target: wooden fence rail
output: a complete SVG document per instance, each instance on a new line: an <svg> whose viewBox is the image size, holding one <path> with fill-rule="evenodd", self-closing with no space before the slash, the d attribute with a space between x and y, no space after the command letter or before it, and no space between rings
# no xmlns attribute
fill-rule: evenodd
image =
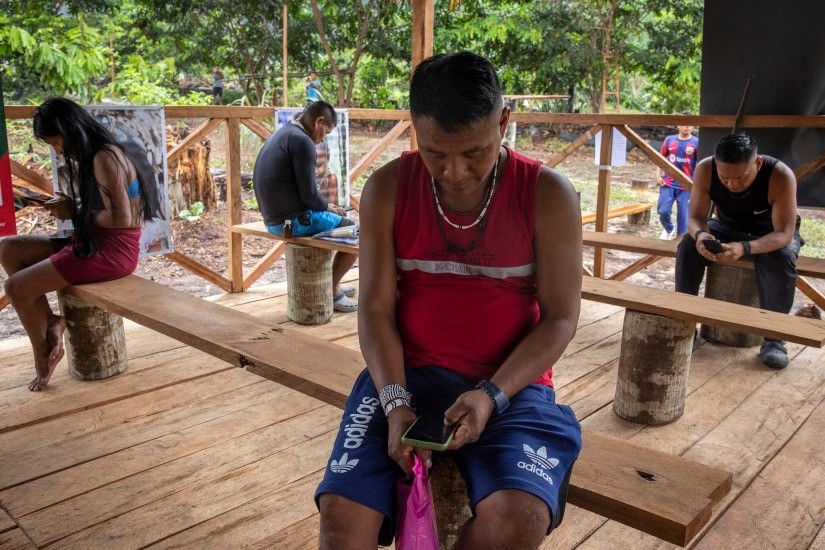
<svg viewBox="0 0 825 550"><path fill-rule="evenodd" d="M242 261L242 235L231 232L231 226L242 224L240 125L245 126L264 141L273 131L258 119L274 117L274 107L198 106L165 106L165 120L186 119L208 119L167 153L169 162L174 160L193 144L225 124L227 179L227 237L229 244L227 276L209 269L195 259L176 251L166 255L170 260L228 292L240 292L249 288L283 253L283 245L277 244L244 276ZM689 187L692 182L634 131L630 126L669 126L688 125L702 127L732 127L735 115L646 115L600 114L513 113L510 120L520 123L565 124L586 125L590 128L563 151L555 155L546 164L556 166L600 131L602 142L598 179L599 183L596 213L596 231L607 231L611 175L612 153L610 145L614 127L636 145L652 163L674 175L680 183ZM350 183L356 181L397 138L410 127L410 112L405 110L349 109L349 120L393 120L398 121L372 149L356 162L350 176ZM741 128L825 128L825 116L749 115L742 117ZM18 163L11 161L16 182L33 190L51 193L50 182ZM35 106L5 106L7 120L31 119ZM592 275L603 278L605 272L605 249L596 248ZM646 257L623 270L621 277L625 277L653 263L654 259ZM821 168L825 162L825 154L799 168L807 175ZM8 302L0 292L0 310ZM352 204L358 209L358 197L351 197Z"/></svg>

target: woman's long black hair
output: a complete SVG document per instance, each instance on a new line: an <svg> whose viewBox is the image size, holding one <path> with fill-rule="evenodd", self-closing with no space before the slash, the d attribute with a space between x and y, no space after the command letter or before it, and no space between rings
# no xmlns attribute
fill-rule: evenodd
<svg viewBox="0 0 825 550"><path fill-rule="evenodd" d="M92 117L84 108L72 101L64 98L50 98L36 108L33 119L33 129L35 138L42 141L46 138L60 136L63 141L63 153L70 186L70 193L75 202L72 218L75 233L74 240L74 253L79 257L86 258L98 251L92 235L93 214L100 202L101 193L107 191L100 187L94 175L94 158L97 153L102 152L110 154L128 174L128 169L115 153L116 148L120 150L126 158L130 158L124 149L107 129ZM141 200L141 214L145 221L152 218L145 191L147 184L137 170ZM76 207L78 195L80 199L80 207Z"/></svg>

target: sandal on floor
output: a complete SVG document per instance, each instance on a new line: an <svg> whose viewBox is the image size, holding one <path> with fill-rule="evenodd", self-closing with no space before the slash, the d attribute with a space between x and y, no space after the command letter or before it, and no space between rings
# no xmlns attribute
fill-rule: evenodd
<svg viewBox="0 0 825 550"><path fill-rule="evenodd" d="M343 293L343 292L336 297L335 296L333 303L333 307L335 311L344 312L353 312L357 311L358 305L358 301L350 298Z"/></svg>
<svg viewBox="0 0 825 550"><path fill-rule="evenodd" d="M343 285L339 285L339 290L346 296L350 298L354 297L356 295L357 291L356 287L347 285L347 286Z"/></svg>

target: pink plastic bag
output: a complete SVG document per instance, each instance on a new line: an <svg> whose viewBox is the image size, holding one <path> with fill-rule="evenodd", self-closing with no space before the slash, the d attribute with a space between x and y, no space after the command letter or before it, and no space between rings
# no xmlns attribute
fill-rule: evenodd
<svg viewBox="0 0 825 550"><path fill-rule="evenodd" d="M416 454L413 468L414 478L399 480L397 486L397 503L398 513L396 533L396 550L439 550L434 504L427 470Z"/></svg>

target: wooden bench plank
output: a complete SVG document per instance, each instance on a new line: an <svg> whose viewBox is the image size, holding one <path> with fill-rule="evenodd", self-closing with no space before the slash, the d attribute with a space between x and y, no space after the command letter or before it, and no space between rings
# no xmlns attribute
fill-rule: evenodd
<svg viewBox="0 0 825 550"><path fill-rule="evenodd" d="M631 204L618 207L608 210L607 218L610 219L626 215L639 214L647 211L651 209L653 205L650 203L633 203ZM581 220L582 225L593 223L595 223L597 214L593 213L582 213Z"/></svg>
<svg viewBox="0 0 825 550"><path fill-rule="evenodd" d="M663 240L635 235L588 231L583 231L583 241L584 245L666 257L675 257L680 240ZM816 278L825 278L825 259L799 256L796 263L798 275ZM734 262L718 262L725 265L753 268L753 262L746 260L738 260Z"/></svg>
<svg viewBox="0 0 825 550"><path fill-rule="evenodd" d="M310 237L300 237L286 238L270 233L262 221L231 226L231 232L236 233L258 236L300 245L308 246L342 252L352 254L358 254L358 246L341 243Z"/></svg>
<svg viewBox="0 0 825 550"><path fill-rule="evenodd" d="M623 282L587 277L582 281L582 298L600 301L648 313L658 314L667 317L749 332L767 337L790 341L820 348L825 344L825 322L819 320L789 315L716 300L649 287L644 287Z"/></svg>
<svg viewBox="0 0 825 550"><path fill-rule="evenodd" d="M274 328L249 315L223 307L134 276L115 281L70 287L71 294L165 334L250 371L336 406L342 408L357 375L365 367L360 353L289 329ZM571 478L570 502L600 514L626 523L674 543L684 544L709 516L711 507L729 490L730 474L679 458L633 446L621 441L589 431L585 433L586 444ZM644 476L636 472L641 464L645 467ZM705 479L706 486L696 478Z"/></svg>

